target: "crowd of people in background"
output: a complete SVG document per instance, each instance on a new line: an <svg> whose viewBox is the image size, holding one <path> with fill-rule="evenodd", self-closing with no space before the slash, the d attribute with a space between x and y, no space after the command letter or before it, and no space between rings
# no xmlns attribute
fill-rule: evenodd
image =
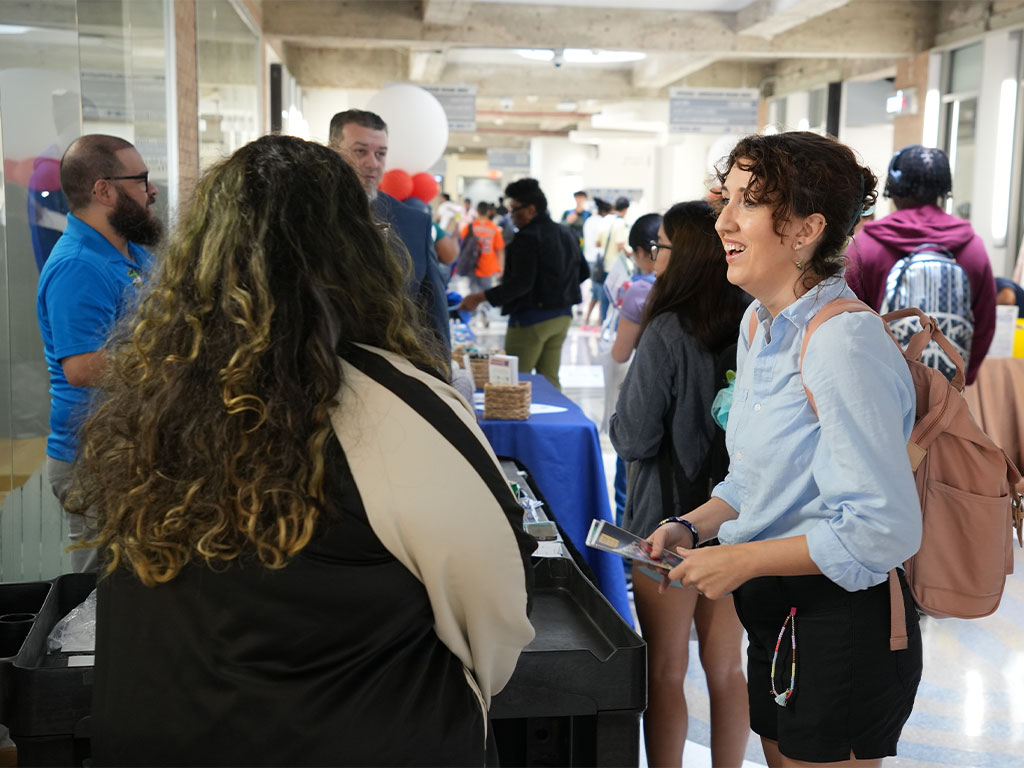
<svg viewBox="0 0 1024 768"><path fill-rule="evenodd" d="M888 574L921 545L921 514L906 446L915 417L915 392L906 363L875 313L850 311L820 325L813 345L801 345L813 316L829 301L857 296L876 310L891 306L899 281L923 246L937 273L969 291L951 310L971 329L964 361L971 382L993 339L996 303L1024 306L1024 288L999 277L971 225L943 211L952 184L942 151L912 145L894 155L882 190L897 211L874 219L879 182L847 146L808 131L745 137L718 163L709 195L630 220L631 201L575 193L571 208L553 208L536 178L516 179L496 201L441 198L428 213L377 190L387 163L388 127L375 113L352 109L333 116L327 146L283 136L262 137L208 170L167 241L150 209L157 194L140 153L122 138L84 135L67 148L60 170L70 223L41 271L37 308L53 393L47 467L54 491L72 519L78 570L100 570L93 756L103 764L194 763L298 764L304 762L486 764L495 757L487 710L531 639L532 543L470 402L453 385L450 321L460 313L507 316L503 350L559 388L563 346L572 326L607 332L606 427L618 458L615 485L621 526L684 560L667 573L633 563L630 573L639 625L648 646L648 707L644 722L648 764L679 766L687 733L686 674L692 625L709 688L713 764L740 765L752 728L770 765L814 763L876 765L894 750L913 705L923 662L917 613L907 610L908 647L890 651Z"/></svg>

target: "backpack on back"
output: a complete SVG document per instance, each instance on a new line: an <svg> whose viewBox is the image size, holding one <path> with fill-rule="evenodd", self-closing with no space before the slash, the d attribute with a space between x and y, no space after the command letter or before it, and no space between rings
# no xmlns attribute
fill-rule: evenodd
<svg viewBox="0 0 1024 768"><path fill-rule="evenodd" d="M993 613L999 605L1007 575L1013 572L1012 533L1014 528L1023 547L1021 495L1015 490L1022 477L1016 466L973 420L962 393L965 378L962 358L938 328L938 322L914 307L882 316L886 324L914 315L921 328L903 351L913 380L917 400L915 422L907 449L921 505L923 529L920 550L904 563L906 578L917 607L932 617L979 618ZM892 631L889 646L895 651L908 647L902 592L895 569L889 572ZM827 303L811 320L804 335L800 358L801 367L810 337L821 324L843 312L874 312L868 306L853 298L840 298ZM931 341L940 346L956 366L952 381L918 359ZM812 393L804 388L812 408L816 411ZM750 340L756 327L756 316L751 324Z"/></svg>
<svg viewBox="0 0 1024 768"><path fill-rule="evenodd" d="M472 224L470 224L465 237L462 241L458 254L456 266L456 273L460 276L468 277L474 275L481 253L481 248L479 240L474 232Z"/></svg>
<svg viewBox="0 0 1024 768"><path fill-rule="evenodd" d="M657 460L664 519L690 511L708 500L712 489L728 474L729 459L724 430L716 422L705 459L695 478L687 478L676 453L672 430L674 421L675 403L674 399L665 419L664 437L658 451ZM737 344L732 343L714 353L715 391L728 385L727 372L735 369Z"/></svg>
<svg viewBox="0 0 1024 768"><path fill-rule="evenodd" d="M942 334L952 345L963 361L969 361L974 329L971 285L966 270L958 264L950 250L936 244L926 243L917 247L906 256L896 261L887 276L884 300L880 312L884 314L915 307L935 319ZM951 357L938 344L932 343L925 348L920 359L923 363L940 371L950 380L955 375L956 367ZM909 314L889 322L890 330L904 349L914 335L921 330L921 324L915 314Z"/></svg>

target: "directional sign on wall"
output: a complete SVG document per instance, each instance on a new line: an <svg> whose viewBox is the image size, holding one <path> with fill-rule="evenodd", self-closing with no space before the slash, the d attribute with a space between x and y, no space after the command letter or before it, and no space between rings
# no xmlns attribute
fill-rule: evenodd
<svg viewBox="0 0 1024 768"><path fill-rule="evenodd" d="M476 85L450 84L417 84L422 88L434 95L443 108L448 119L450 132L474 132L476 128Z"/></svg>
<svg viewBox="0 0 1024 768"><path fill-rule="evenodd" d="M747 134L757 130L760 95L758 89L700 88L677 88L669 88L670 109L669 116L669 130L675 132L718 134L730 133L737 134Z"/></svg>

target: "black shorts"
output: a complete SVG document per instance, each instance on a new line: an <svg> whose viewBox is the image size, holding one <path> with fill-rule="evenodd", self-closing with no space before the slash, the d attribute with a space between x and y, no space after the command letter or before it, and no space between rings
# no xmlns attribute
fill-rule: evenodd
<svg viewBox="0 0 1024 768"><path fill-rule="evenodd" d="M783 756L810 762L844 761L853 753L858 759L878 759L895 754L900 732L911 713L922 670L922 646L917 612L901 571L909 645L902 651L889 650L890 606L888 582L864 590L850 593L823 576L765 577L746 582L734 594L736 611L748 634L748 686L751 728L760 736L777 741ZM771 692L771 664L777 638L791 607L796 607L796 674L794 690L785 707L778 706ZM790 631L788 626L776 659L775 688L780 694L789 687L792 669Z"/></svg>

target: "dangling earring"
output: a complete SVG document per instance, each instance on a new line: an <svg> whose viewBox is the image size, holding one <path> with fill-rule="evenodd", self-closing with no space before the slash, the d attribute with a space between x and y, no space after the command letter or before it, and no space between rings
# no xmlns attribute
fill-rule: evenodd
<svg viewBox="0 0 1024 768"><path fill-rule="evenodd" d="M797 262L796 261L795 266L798 271L802 271L803 267L801 262Z"/></svg>

